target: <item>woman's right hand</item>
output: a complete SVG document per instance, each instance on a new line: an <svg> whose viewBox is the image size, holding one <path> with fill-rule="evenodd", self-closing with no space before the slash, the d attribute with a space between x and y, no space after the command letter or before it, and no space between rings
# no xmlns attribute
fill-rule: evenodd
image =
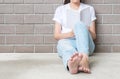
<svg viewBox="0 0 120 79"><path fill-rule="evenodd" d="M70 32L69 33L70 37L74 37L74 33L73 30Z"/></svg>
<svg viewBox="0 0 120 79"><path fill-rule="evenodd" d="M62 29L61 31L62 27L58 22L55 22L54 37L56 40L57 40L69 38L74 37L74 33L72 29L70 32L66 33L61 33Z"/></svg>

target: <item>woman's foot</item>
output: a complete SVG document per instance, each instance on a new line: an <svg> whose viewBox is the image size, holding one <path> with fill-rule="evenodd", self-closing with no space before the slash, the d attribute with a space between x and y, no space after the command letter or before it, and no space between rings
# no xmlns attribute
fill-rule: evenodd
<svg viewBox="0 0 120 79"><path fill-rule="evenodd" d="M79 62L80 62L82 58L82 53L81 55L77 53L75 53L70 59L68 62L68 67L71 74L76 74L78 72L79 68Z"/></svg>
<svg viewBox="0 0 120 79"><path fill-rule="evenodd" d="M83 55L81 62L79 64L79 71L85 72L86 73L90 73L89 63L88 56L84 54Z"/></svg>

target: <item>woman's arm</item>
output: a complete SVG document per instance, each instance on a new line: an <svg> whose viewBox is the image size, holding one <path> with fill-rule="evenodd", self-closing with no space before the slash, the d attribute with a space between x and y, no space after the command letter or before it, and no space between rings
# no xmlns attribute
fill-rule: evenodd
<svg viewBox="0 0 120 79"><path fill-rule="evenodd" d="M54 36L55 39L58 40L68 38L74 37L74 32L72 31L68 33L61 33L61 28L62 30L61 25L61 24L57 22L55 22ZM95 25L95 21L93 21L91 25L88 29L94 41L96 38L96 34Z"/></svg>
<svg viewBox="0 0 120 79"><path fill-rule="evenodd" d="M96 38L96 34L95 25L95 21L93 21L91 25L88 29L94 41Z"/></svg>
<svg viewBox="0 0 120 79"><path fill-rule="evenodd" d="M54 36L54 38L58 40L68 38L75 36L74 35L73 31L72 31L68 33L61 33L62 28L60 23L56 22L55 23Z"/></svg>

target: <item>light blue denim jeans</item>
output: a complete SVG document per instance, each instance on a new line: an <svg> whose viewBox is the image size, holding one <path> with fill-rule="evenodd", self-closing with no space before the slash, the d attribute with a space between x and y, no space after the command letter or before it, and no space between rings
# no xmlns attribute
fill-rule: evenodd
<svg viewBox="0 0 120 79"><path fill-rule="evenodd" d="M90 55L94 52L95 46L95 45L92 38L90 33L89 32L87 28L84 24L80 22L81 23L78 23L75 25L73 30L75 35L75 38L71 38L63 39L59 40L57 46L58 55L62 58L64 66L65 66L66 69L67 67L67 63L70 58L75 52L84 53L88 55Z"/></svg>

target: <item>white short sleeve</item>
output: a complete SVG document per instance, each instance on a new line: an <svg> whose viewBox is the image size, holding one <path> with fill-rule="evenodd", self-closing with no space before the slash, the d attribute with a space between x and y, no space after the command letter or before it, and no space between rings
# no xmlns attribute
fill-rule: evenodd
<svg viewBox="0 0 120 79"><path fill-rule="evenodd" d="M91 21L92 21L96 20L95 11L93 7L90 8L91 17Z"/></svg>
<svg viewBox="0 0 120 79"><path fill-rule="evenodd" d="M53 21L55 21L61 24L62 24L61 13L61 7L58 7L55 12L53 19Z"/></svg>

